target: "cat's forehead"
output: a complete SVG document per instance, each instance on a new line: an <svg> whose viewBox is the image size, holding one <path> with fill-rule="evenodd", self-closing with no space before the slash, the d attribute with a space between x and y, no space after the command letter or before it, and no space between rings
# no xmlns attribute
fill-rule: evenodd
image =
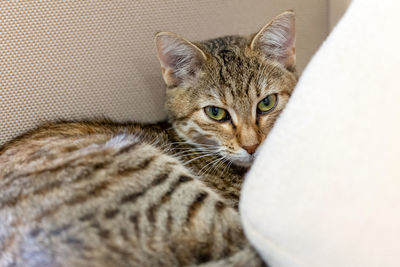
<svg viewBox="0 0 400 267"><path fill-rule="evenodd" d="M251 90L251 85L258 82L261 77L258 77L260 70L264 67L260 59L255 57L249 57L245 55L245 47L241 46L229 45L231 46L224 46L223 49L215 50L213 52L212 64L206 67L205 71L210 78L208 82L212 84L216 89L213 90L219 90L223 96L227 89L235 98L237 97L241 98L246 96Z"/></svg>
<svg viewBox="0 0 400 267"><path fill-rule="evenodd" d="M204 83L199 84L200 89L205 93L205 100L208 105L213 105L228 108L235 111L240 116L247 116L254 111L254 105L269 94L278 93L281 88L277 84L283 74L280 67L275 63L267 61L256 55L249 55L246 51L248 44L248 39L237 36L227 36L225 37L209 40L203 43L203 48L211 57L211 59L204 69L206 73Z"/></svg>
<svg viewBox="0 0 400 267"><path fill-rule="evenodd" d="M271 64L261 62L254 59L234 55L224 62L220 62L207 70L207 78L203 87L208 88L205 90L209 91L212 96L220 98L225 102L230 105L237 102L239 103L261 97L268 91L269 87L279 80L281 74L278 68L275 71L275 66Z"/></svg>
<svg viewBox="0 0 400 267"><path fill-rule="evenodd" d="M215 67L217 71L210 71L209 78L203 88L206 92L208 104L226 108L235 111L239 117L247 117L253 113L255 105L261 100L270 94L279 93L284 89L281 84L281 77L283 73L280 68L273 64L262 62L252 59L235 55L231 55L231 61L221 62ZM230 52L222 51L222 54L230 54Z"/></svg>

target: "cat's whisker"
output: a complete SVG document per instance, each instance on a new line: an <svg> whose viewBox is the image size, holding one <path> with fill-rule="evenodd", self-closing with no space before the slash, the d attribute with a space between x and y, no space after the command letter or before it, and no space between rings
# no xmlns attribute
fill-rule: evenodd
<svg viewBox="0 0 400 267"><path fill-rule="evenodd" d="M171 144L188 144L192 145L207 146L215 146L217 145L204 144L196 143L192 141L177 141L175 142L171 142Z"/></svg>
<svg viewBox="0 0 400 267"><path fill-rule="evenodd" d="M210 173L213 171L215 171L212 173L215 173L217 169L216 166L216 165L220 163L224 158L223 156L220 156L218 159L212 162L211 166L209 166L209 167L205 173L205 174Z"/></svg>
<svg viewBox="0 0 400 267"><path fill-rule="evenodd" d="M209 169L209 168L206 167L212 167L214 163L219 161L220 159L221 158L216 158L218 159L215 159L208 163L200 169L199 173L202 175L205 175ZM206 169L204 173L202 172L204 168L205 169Z"/></svg>
<svg viewBox="0 0 400 267"><path fill-rule="evenodd" d="M228 159L224 158L223 159L216 167L217 168L218 168L222 165L228 161Z"/></svg>
<svg viewBox="0 0 400 267"><path fill-rule="evenodd" d="M222 175L223 173L224 175L225 171L228 171L233 162L233 161L227 158L228 163L224 168L222 171Z"/></svg>
<svg viewBox="0 0 400 267"><path fill-rule="evenodd" d="M218 153L220 151L219 147L218 149L205 148L199 149L201 148L184 148L180 149L173 149L176 151L181 151L175 154L177 154L187 152L214 152Z"/></svg>
<svg viewBox="0 0 400 267"><path fill-rule="evenodd" d="M223 157L223 160L222 160L214 167L216 171L219 170L220 166L227 162L229 160L227 158ZM223 173L222 171L221 173Z"/></svg>
<svg viewBox="0 0 400 267"><path fill-rule="evenodd" d="M178 142L176 143L172 143L172 145L188 145L194 148L200 148L198 149L205 148L218 148L221 146L219 145L214 145L202 144L198 144L184 143ZM178 148L180 148L179 146Z"/></svg>
<svg viewBox="0 0 400 267"><path fill-rule="evenodd" d="M183 153L199 152L199 153L203 152L203 150L193 149L178 149L180 150L174 150L177 152L173 155L185 154Z"/></svg>
<svg viewBox="0 0 400 267"><path fill-rule="evenodd" d="M202 151L209 150L218 150L221 148L218 146L214 147L173 147L172 149L176 151L183 150L198 150Z"/></svg>
<svg viewBox="0 0 400 267"><path fill-rule="evenodd" d="M194 158L190 160L185 162L184 165L186 165L195 160L209 156L212 156L217 154L215 153L207 153L207 154L197 157Z"/></svg>
<svg viewBox="0 0 400 267"><path fill-rule="evenodd" d="M177 157L182 161L188 160L187 159L187 158L200 156L208 154L213 154L211 153L194 153L190 154L186 154L175 156Z"/></svg>
<svg viewBox="0 0 400 267"><path fill-rule="evenodd" d="M187 156L199 154L212 153L217 153L216 151L212 150L185 150L187 151L182 151L174 154L174 156Z"/></svg>
<svg viewBox="0 0 400 267"><path fill-rule="evenodd" d="M216 172L217 171L215 167L218 163L222 161L221 157L220 159L212 164L209 168L207 172L207 174L214 175Z"/></svg>

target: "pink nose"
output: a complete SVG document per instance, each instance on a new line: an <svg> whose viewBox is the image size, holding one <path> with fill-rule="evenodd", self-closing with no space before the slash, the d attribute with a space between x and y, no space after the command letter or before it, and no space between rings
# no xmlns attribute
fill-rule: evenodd
<svg viewBox="0 0 400 267"><path fill-rule="evenodd" d="M258 144L254 144L256 145L247 146L243 146L243 150L244 148L250 155L254 154L254 153L258 147L260 145Z"/></svg>

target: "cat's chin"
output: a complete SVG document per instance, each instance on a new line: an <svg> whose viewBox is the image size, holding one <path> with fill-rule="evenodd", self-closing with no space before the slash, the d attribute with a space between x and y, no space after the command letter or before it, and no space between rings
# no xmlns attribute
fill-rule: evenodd
<svg viewBox="0 0 400 267"><path fill-rule="evenodd" d="M236 160L231 161L237 166L243 167L248 169L249 168L250 168L254 161L255 160L246 161Z"/></svg>

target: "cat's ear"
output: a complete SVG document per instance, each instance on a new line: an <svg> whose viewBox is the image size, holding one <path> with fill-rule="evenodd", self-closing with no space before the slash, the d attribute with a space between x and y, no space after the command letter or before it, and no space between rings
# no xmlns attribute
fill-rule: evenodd
<svg viewBox="0 0 400 267"><path fill-rule="evenodd" d="M283 64L286 68L290 69L294 68L296 59L295 50L295 13L292 11L286 11L276 17L261 29L253 38L250 44L250 48L254 50L259 50L266 58L278 61Z"/></svg>
<svg viewBox="0 0 400 267"><path fill-rule="evenodd" d="M176 86L185 81L189 81L195 78L202 65L207 58L205 53L196 45L173 33L167 32L160 32L155 37L156 46L164 80L167 86Z"/></svg>

